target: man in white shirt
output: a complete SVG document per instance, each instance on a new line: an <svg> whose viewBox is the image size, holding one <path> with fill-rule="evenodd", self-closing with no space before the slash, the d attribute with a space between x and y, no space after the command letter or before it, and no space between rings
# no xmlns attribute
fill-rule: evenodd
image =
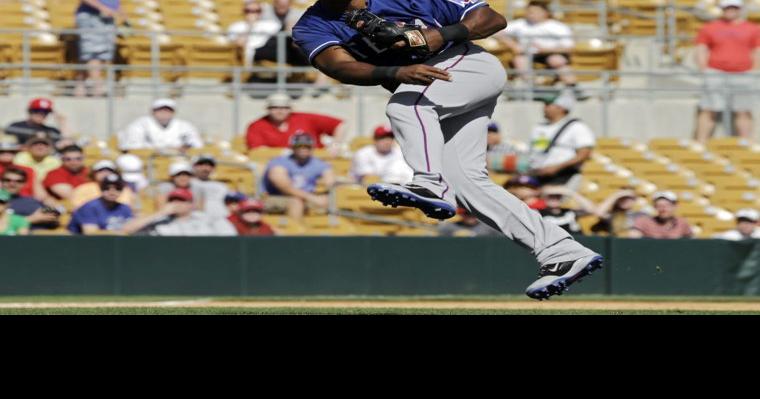
<svg viewBox="0 0 760 399"><path fill-rule="evenodd" d="M244 65L248 66L252 64L256 50L264 46L270 38L277 34L282 28L280 21L275 18L262 18L262 14L266 14L263 6L259 1L251 0L244 3L243 13L245 18L230 25L227 32L229 40L243 49L243 57Z"/></svg>
<svg viewBox="0 0 760 399"><path fill-rule="evenodd" d="M152 149L163 150L174 149L182 151L188 148L199 148L203 146L203 142L197 128L188 122L174 117L177 106L174 100L168 99L158 99L152 105L152 115L140 117L129 125L126 129L118 133L119 149L126 151L136 149Z"/></svg>
<svg viewBox="0 0 760 399"><path fill-rule="evenodd" d="M216 181L211 178L216 169L216 161L211 155L202 155L194 160L193 165L194 178L191 181L191 190L194 195L198 195L200 201L203 205L203 211L209 215L216 217L224 217L228 216L228 210L225 204L224 199L229 192L228 186L224 182Z"/></svg>
<svg viewBox="0 0 760 399"><path fill-rule="evenodd" d="M353 159L352 174L360 184L364 178L369 175L378 176L382 181L399 184L409 183L412 179L413 175L413 171L404 160L403 155L398 145L395 144L393 133L390 127L381 125L376 128L374 132L374 144L363 147L356 152Z"/></svg>
<svg viewBox="0 0 760 399"><path fill-rule="evenodd" d="M713 235L714 238L736 241L747 239L756 239L760 238L760 227L758 227L758 221L760 218L760 213L754 209L741 209L735 213L737 224L735 229Z"/></svg>
<svg viewBox="0 0 760 399"><path fill-rule="evenodd" d="M577 78L570 71L570 54L574 46L571 29L565 24L552 18L547 3L538 1L530 1L526 8L525 18L510 22L505 30L495 36L511 49L515 55L513 62L514 68L520 71L523 79L531 78L523 73L529 70L532 63L539 63L558 72L558 79L569 86L574 86L577 82Z"/></svg>
<svg viewBox="0 0 760 399"><path fill-rule="evenodd" d="M538 178L541 184L564 185L576 190L580 179L580 169L583 163L590 158L595 144L595 138L593 133L587 125L578 119L568 116L575 104L575 98L571 90L564 90L557 97L545 100L544 114L546 121L536 126L531 133L530 154L530 174Z"/></svg>

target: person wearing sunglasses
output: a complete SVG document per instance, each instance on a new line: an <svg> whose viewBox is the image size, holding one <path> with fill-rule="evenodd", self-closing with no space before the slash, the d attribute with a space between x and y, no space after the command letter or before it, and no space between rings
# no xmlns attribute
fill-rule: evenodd
<svg viewBox="0 0 760 399"><path fill-rule="evenodd" d="M243 15L244 19L236 22L230 25L227 32L228 39L242 49L243 53L243 61L244 65L249 66L253 61L256 50L264 46L271 37L277 34L281 29L281 24L278 20L262 19L263 7L259 1L245 1L243 9Z"/></svg>
<svg viewBox="0 0 760 399"><path fill-rule="evenodd" d="M75 188L89 181L89 170L85 167L83 150L78 146L72 145L66 147L61 150L61 157L62 165L48 173L43 182L43 187L53 196L59 200L64 200L70 198Z"/></svg>
<svg viewBox="0 0 760 399"><path fill-rule="evenodd" d="M30 222L22 216L17 215L12 212L9 204L11 197L7 191L0 189L0 236L27 235L29 231Z"/></svg>
<svg viewBox="0 0 760 399"><path fill-rule="evenodd" d="M90 201L83 205L74 212L67 229L73 234L91 235L106 232L120 233L126 222L133 218L133 213L130 207L117 201L125 188L126 184L118 174L112 174L105 177L100 184L101 194L100 198Z"/></svg>
<svg viewBox="0 0 760 399"><path fill-rule="evenodd" d="M14 214L24 217L29 221L32 230L41 229L56 229L59 225L59 218L63 210L47 205L31 196L23 194L23 188L27 183L30 177L25 170L14 167L8 167L0 176L0 184L2 184L2 189L10 195L8 205Z"/></svg>

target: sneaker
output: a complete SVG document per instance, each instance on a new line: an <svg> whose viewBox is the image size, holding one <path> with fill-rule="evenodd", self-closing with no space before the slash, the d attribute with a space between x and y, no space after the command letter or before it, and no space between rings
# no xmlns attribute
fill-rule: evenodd
<svg viewBox="0 0 760 399"><path fill-rule="evenodd" d="M368 186L367 191L372 199L380 202L384 205L393 207L402 206L414 207L419 209L429 217L441 220L453 217L456 213L456 207L443 200L426 188L411 184L403 185L378 183Z"/></svg>
<svg viewBox="0 0 760 399"><path fill-rule="evenodd" d="M540 300L547 299L553 295L560 295L567 290L570 285L602 267L603 257L597 254L593 254L574 261L569 261L545 265L540 267L539 278L526 289L526 295L532 298Z"/></svg>

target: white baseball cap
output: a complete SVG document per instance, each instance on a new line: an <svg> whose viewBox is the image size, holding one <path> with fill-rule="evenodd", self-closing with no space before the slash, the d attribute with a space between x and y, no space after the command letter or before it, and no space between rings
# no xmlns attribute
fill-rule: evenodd
<svg viewBox="0 0 760 399"><path fill-rule="evenodd" d="M657 201L659 199L663 198L669 201L674 203L677 202L678 198L676 194L671 191L659 191L654 193L652 197L653 201Z"/></svg>
<svg viewBox="0 0 760 399"><path fill-rule="evenodd" d="M576 99L575 96L571 90L563 90L558 97L555 98L552 102L552 104L559 106L563 108L569 112L573 109L576 103Z"/></svg>
<svg viewBox="0 0 760 399"><path fill-rule="evenodd" d="M176 102L174 100L167 98L161 98L163 99L158 99L153 102L152 105L151 109L154 110L162 108L169 108L173 110L176 110L177 106Z"/></svg>
<svg viewBox="0 0 760 399"><path fill-rule="evenodd" d="M267 98L267 107L291 107L291 98L288 94L281 92L276 92L271 94Z"/></svg>
<svg viewBox="0 0 760 399"><path fill-rule="evenodd" d="M736 219L747 219L756 222L760 219L760 214L757 210L748 208L744 208L746 209L741 209L736 212L735 215Z"/></svg>
<svg viewBox="0 0 760 399"><path fill-rule="evenodd" d="M169 175L172 177L184 172L192 175L193 174L193 170L190 164L189 164L185 162L175 162L170 165L169 170Z"/></svg>
<svg viewBox="0 0 760 399"><path fill-rule="evenodd" d="M729 7L733 7L742 8L743 6L743 1L741 0L720 0L719 5L720 8L723 9Z"/></svg>
<svg viewBox="0 0 760 399"><path fill-rule="evenodd" d="M143 164L142 160L134 154L123 154L116 159L116 164L120 170L124 173L135 173L142 172Z"/></svg>
<svg viewBox="0 0 760 399"><path fill-rule="evenodd" d="M93 165L92 170L97 172L97 171L105 169L109 169L113 171L117 171L118 170L116 166L113 161L107 160L100 160Z"/></svg>

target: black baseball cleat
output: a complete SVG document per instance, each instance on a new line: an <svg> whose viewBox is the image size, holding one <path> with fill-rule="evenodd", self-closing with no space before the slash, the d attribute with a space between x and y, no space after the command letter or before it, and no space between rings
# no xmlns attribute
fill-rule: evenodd
<svg viewBox="0 0 760 399"><path fill-rule="evenodd" d="M396 207L401 206L414 207L420 209L426 216L441 220L453 217L456 213L456 207L438 197L428 189L411 184L403 185L380 183L368 185L367 191L371 198L382 203L383 205Z"/></svg>
<svg viewBox="0 0 760 399"><path fill-rule="evenodd" d="M545 265L540 267L539 278L526 289L526 295L532 298L540 300L547 299L553 295L561 295L573 283L601 268L603 263L603 257L597 254L593 254L574 261L569 261Z"/></svg>

